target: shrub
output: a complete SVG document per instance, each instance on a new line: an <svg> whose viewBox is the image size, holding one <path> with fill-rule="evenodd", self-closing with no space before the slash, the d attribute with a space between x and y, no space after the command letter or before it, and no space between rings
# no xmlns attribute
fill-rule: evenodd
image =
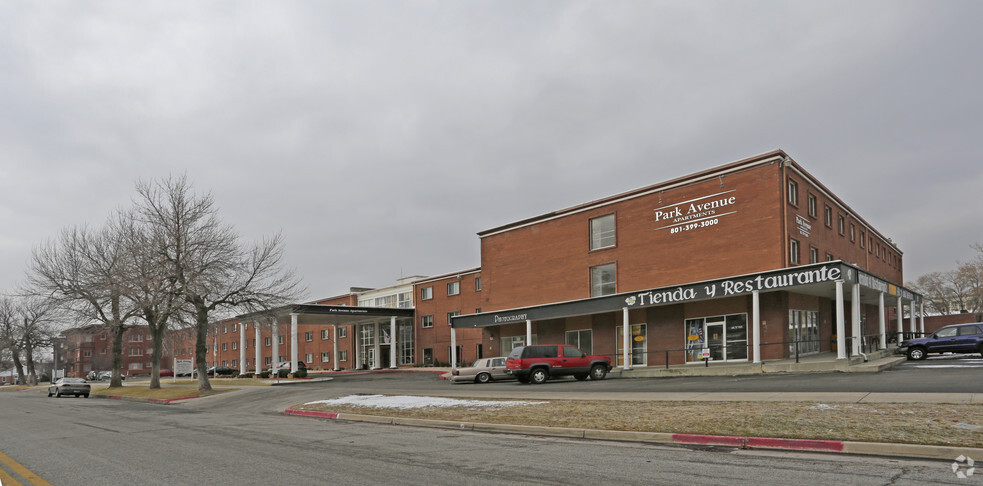
<svg viewBox="0 0 983 486"><path fill-rule="evenodd" d="M297 371L293 373L293 377L296 378L306 378L308 374L306 369L298 369Z"/></svg>
<svg viewBox="0 0 983 486"><path fill-rule="evenodd" d="M269 378L270 376L270 372L268 371L262 371L260 374L260 378Z"/></svg>
<svg viewBox="0 0 983 486"><path fill-rule="evenodd" d="M255 373L249 372L248 373L236 375L240 378L253 378Z"/></svg>
<svg viewBox="0 0 983 486"><path fill-rule="evenodd" d="M281 369L277 371L279 379L280 378L287 378L289 374L290 373L288 369Z"/></svg>

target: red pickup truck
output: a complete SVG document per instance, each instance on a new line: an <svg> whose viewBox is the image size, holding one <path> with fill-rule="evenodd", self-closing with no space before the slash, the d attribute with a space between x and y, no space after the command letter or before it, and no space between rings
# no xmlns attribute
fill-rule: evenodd
<svg viewBox="0 0 983 486"><path fill-rule="evenodd" d="M516 377L520 383L529 383L540 384L555 376L573 375L577 380L585 380L589 377L594 380L603 380L612 368L610 358L602 356L588 355L575 346L563 344L541 344L515 347L509 354L506 363L506 373Z"/></svg>

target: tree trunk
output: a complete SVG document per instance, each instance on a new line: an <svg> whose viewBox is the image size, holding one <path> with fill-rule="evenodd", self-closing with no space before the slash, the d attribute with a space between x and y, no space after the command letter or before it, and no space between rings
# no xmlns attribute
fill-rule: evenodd
<svg viewBox="0 0 983 486"><path fill-rule="evenodd" d="M115 388L122 387L121 371L122 359L122 345L123 335L125 328L120 325L114 325L111 329L113 338L112 361L112 377L110 383L109 388Z"/></svg>
<svg viewBox="0 0 983 486"><path fill-rule="evenodd" d="M151 309L147 309L144 313L151 333L152 343L152 366L150 384L149 389L160 389L160 365L162 345L162 331L164 326L159 323L157 313Z"/></svg>
<svg viewBox="0 0 983 486"><path fill-rule="evenodd" d="M196 314L196 329L195 360L196 367L198 374L198 382L199 386L198 391L203 392L212 390L207 374L207 342L208 318L208 310L199 302L195 302Z"/></svg>
<svg viewBox="0 0 983 486"><path fill-rule="evenodd" d="M33 342L29 339L25 339L25 359L27 366L27 385L38 385L38 379L34 364L33 353Z"/></svg>
<svg viewBox="0 0 983 486"><path fill-rule="evenodd" d="M25 384L26 380L22 362L20 358L20 352L16 347L11 347L12 358L18 375L18 384Z"/></svg>

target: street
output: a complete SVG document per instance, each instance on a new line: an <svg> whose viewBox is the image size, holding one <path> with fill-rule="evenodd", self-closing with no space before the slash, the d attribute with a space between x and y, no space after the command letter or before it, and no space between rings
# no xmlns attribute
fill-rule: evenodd
<svg viewBox="0 0 983 486"><path fill-rule="evenodd" d="M509 382L486 385L452 385L428 373L342 375L330 382L274 387L250 387L173 406L101 399L46 398L42 390L0 392L0 451L53 485L94 484L432 484L731 484L752 482L756 484L972 484L955 476L950 462L745 450L705 447L691 448L480 433L323 420L280 414L289 405L357 393L465 394L469 392L536 388ZM828 374L701 379L573 381L549 383L542 386L614 391L688 387L720 389L729 380L733 387L786 387L795 382L820 390L842 385L839 379L847 374ZM968 383L961 368L930 369L903 367L891 372L849 377L871 386L893 383L925 390L936 386L923 381ZM924 380L924 373L934 373L936 380Z"/></svg>

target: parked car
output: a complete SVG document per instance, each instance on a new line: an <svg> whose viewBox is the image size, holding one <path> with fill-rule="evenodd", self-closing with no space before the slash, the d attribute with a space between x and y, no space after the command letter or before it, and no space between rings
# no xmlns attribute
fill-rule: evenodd
<svg viewBox="0 0 983 486"><path fill-rule="evenodd" d="M90 394L90 386L86 380L81 378L60 378L53 384L48 387L48 397L60 397L63 395L73 395L76 397L83 396L88 398Z"/></svg>
<svg viewBox="0 0 983 486"><path fill-rule="evenodd" d="M543 383L552 377L571 375L581 382L589 377L593 380L603 380L612 367L608 357L587 354L575 346L571 345L544 344L538 345L519 346L513 349L508 356L506 363L506 369L507 373L517 378L520 383L530 383L539 384Z"/></svg>
<svg viewBox="0 0 983 486"><path fill-rule="evenodd" d="M222 376L226 376L233 375L236 370L225 366L212 366L207 369L207 374L210 376L215 376L217 375Z"/></svg>
<svg viewBox="0 0 983 486"><path fill-rule="evenodd" d="M290 370L291 366L290 361L281 361L276 367L272 367L269 369L270 373L275 373L279 370L283 369ZM307 368L306 364L302 361L297 361L297 366L298 370L302 369L306 370Z"/></svg>
<svg viewBox="0 0 983 486"><path fill-rule="evenodd" d="M931 335L920 338L903 341L895 351L899 354L906 354L909 360L918 360L925 359L928 354L949 352L956 353L983 353L983 323L972 323L946 326L941 328Z"/></svg>
<svg viewBox="0 0 983 486"><path fill-rule="evenodd" d="M172 370L168 369L161 369L159 372L159 376L162 377L172 377L174 376L174 372Z"/></svg>
<svg viewBox="0 0 983 486"><path fill-rule="evenodd" d="M100 371L95 374L95 379L101 381L108 381L112 379L112 371ZM126 376L121 373L121 380L125 380Z"/></svg>
<svg viewBox="0 0 983 486"><path fill-rule="evenodd" d="M451 372L450 382L467 382L486 383L497 380L515 379L506 372L506 357L497 357L476 360L470 367L458 368Z"/></svg>

